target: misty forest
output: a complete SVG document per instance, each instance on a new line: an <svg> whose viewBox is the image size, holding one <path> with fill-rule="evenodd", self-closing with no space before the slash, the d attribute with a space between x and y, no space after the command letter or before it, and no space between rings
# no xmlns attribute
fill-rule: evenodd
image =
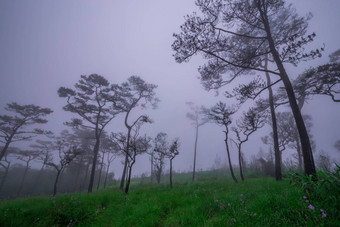
<svg viewBox="0 0 340 227"><path fill-rule="evenodd" d="M0 226L270 226L340 226L340 31L338 27L340 2L336 0L318 1L267 0L113 1L4 1L0 3L1 52L0 141Z"/></svg>

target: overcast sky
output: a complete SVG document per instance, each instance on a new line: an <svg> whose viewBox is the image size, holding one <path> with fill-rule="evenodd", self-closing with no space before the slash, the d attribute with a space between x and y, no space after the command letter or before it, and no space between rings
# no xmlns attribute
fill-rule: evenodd
<svg viewBox="0 0 340 227"><path fill-rule="evenodd" d="M20 104L35 104L55 110L46 127L56 132L65 128L62 123L73 115L62 110L65 100L57 97L57 91L60 86L72 87L79 79L81 75L96 73L106 77L111 83L121 83L132 75L139 75L147 82L159 85L156 92L161 101L158 109L147 113L155 120L153 125L145 127L144 132L153 137L160 131L166 132L170 139L179 137L181 141L180 155L174 160L174 170L188 170L192 165L194 142L194 130L185 115L188 109L184 102L191 101L199 105L211 106L219 100L228 101L222 96L215 96L215 92L208 92L203 89L198 78L197 67L204 62L199 55L187 63L179 64L174 61L171 45L174 40L172 34L179 31L179 27L184 21L184 16L197 10L193 0L116 0L106 1L62 0L58 1L42 0L1 0L0 8L0 114L4 113L3 108L5 104L14 101ZM292 79L307 68L328 62L328 54L340 48L339 12L340 0L301 0L293 2L299 14L313 13L309 31L318 34L312 47L320 47L325 43L326 49L323 58L301 64L297 67L288 66L288 72ZM317 147L316 151L324 150L335 158L340 160L340 153L335 151L334 144L340 137L340 104L332 102L329 97L314 97L303 107L303 112L312 115L314 124L312 131ZM197 167L205 169L213 166L217 154L223 161L226 157L222 129L213 125L205 125L200 128L198 150ZM259 131L244 147L244 155L249 156L258 152L261 146L266 152L269 148L262 144L260 137L269 132L268 128ZM148 157L140 157L137 161L134 173L149 172ZM107 129L111 132L126 131L118 117ZM123 167L117 159L112 169L119 176ZM232 146L232 155L236 164L236 149Z"/></svg>

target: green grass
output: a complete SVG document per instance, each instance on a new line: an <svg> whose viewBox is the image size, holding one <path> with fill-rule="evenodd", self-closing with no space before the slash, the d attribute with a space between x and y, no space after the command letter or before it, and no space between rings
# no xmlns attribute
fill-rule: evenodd
<svg viewBox="0 0 340 227"><path fill-rule="evenodd" d="M59 195L54 199L46 196L4 201L0 204L0 225L5 226L131 226L318 226L340 226L340 217L336 215L339 211L328 209L327 200L310 200L308 204L303 197L306 193L299 187L291 185L287 179L279 182L269 178L260 178L248 179L244 182L235 183L230 180L220 177L210 180L206 179L209 173L202 174L199 183L189 183L181 180L171 190L166 184L158 185L139 184L135 183L131 188L129 195L125 196L115 188L111 188L95 192L90 195L84 194L77 194ZM320 208L328 214L327 218L322 218ZM309 203L314 206L315 210L308 209Z"/></svg>

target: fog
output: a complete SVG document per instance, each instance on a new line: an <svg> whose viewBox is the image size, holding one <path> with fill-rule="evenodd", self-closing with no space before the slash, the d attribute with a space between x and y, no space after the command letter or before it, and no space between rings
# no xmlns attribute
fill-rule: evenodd
<svg viewBox="0 0 340 227"><path fill-rule="evenodd" d="M139 110L133 114L146 113L154 120L153 124L143 126L142 133L154 138L158 132L166 132L170 141L176 137L180 139L179 155L174 159L174 171L192 171L195 134L195 129L185 114L191 109L185 103L189 101L199 106L211 107L218 101L233 103L222 95L225 90L233 88L234 84L224 87L218 91L205 91L200 82L197 68L206 61L199 55L193 57L189 63L175 63L171 46L174 40L172 34L180 32L180 27L184 22L184 16L198 10L193 0L178 0L164 1L150 0L140 1L136 0L122 1L47 1L43 0L29 1L0 1L0 82L0 114L6 114L3 108L7 103L32 104L50 108L54 111L48 118L48 123L43 127L56 133L67 128L63 123L76 115L63 111L62 107L66 104L65 99L59 98L57 94L58 87L64 86L72 88L82 75L98 74L103 76L113 83L123 83L130 75L138 75L147 82L158 85L156 96L161 100L157 109ZM309 22L309 33L316 32L316 40L308 48L318 48L325 45L325 50L321 58L302 63L295 67L287 64L288 74L292 80L307 69L328 62L328 55L340 48L339 12L340 2L336 0L321 1L315 0L291 1L301 16L310 12L315 16ZM312 96L302 109L303 114L311 114L313 125L310 131L316 144L315 155L321 151L328 153L334 161L340 159L340 153L334 146L335 142L340 139L340 123L339 119L340 105L334 102L327 96ZM196 170L216 168L216 158L226 162L227 155L225 149L223 129L213 124L208 123L199 128ZM270 147L262 143L261 137L270 133L268 125L256 132L244 146L244 156L248 159L262 150L267 153ZM150 166L149 155L138 156L132 175L150 174ZM107 132L126 132L122 115L114 119L106 128ZM111 166L111 170L118 179L121 175L123 169L122 158L117 158ZM231 146L232 163L237 165L237 151L235 146ZM247 103L233 118L237 119L250 104ZM289 158L294 151L287 149L283 154L284 159ZM33 141L10 145L25 148ZM279 111L289 111L289 107L280 107ZM41 164L33 163L32 168L40 168Z"/></svg>

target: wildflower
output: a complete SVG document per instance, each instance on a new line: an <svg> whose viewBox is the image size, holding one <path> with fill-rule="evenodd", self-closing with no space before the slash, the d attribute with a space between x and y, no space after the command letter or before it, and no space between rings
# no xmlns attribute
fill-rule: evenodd
<svg viewBox="0 0 340 227"><path fill-rule="evenodd" d="M254 213L253 216L256 216L258 214Z"/></svg>
<svg viewBox="0 0 340 227"><path fill-rule="evenodd" d="M309 200L304 201L307 203L309 203Z"/></svg>
<svg viewBox="0 0 340 227"><path fill-rule="evenodd" d="M323 212L322 211L322 216L323 218L327 217L327 214Z"/></svg>
<svg viewBox="0 0 340 227"><path fill-rule="evenodd" d="M314 210L315 209L313 205L310 204L308 207L310 210Z"/></svg>
<svg viewBox="0 0 340 227"><path fill-rule="evenodd" d="M218 200L215 200L215 203L218 203Z"/></svg>
<svg viewBox="0 0 340 227"><path fill-rule="evenodd" d="M245 212L247 212L246 208L244 211Z"/></svg>
<svg viewBox="0 0 340 227"><path fill-rule="evenodd" d="M234 221L232 222L236 222L236 219L235 218L231 219Z"/></svg>
<svg viewBox="0 0 340 227"><path fill-rule="evenodd" d="M240 197L243 197L243 194L240 194Z"/></svg>
<svg viewBox="0 0 340 227"><path fill-rule="evenodd" d="M321 210L319 211L323 213L325 211L323 209L319 209Z"/></svg>
<svg viewBox="0 0 340 227"><path fill-rule="evenodd" d="M228 206L231 206L230 202L229 204L228 202Z"/></svg>
<svg viewBox="0 0 340 227"><path fill-rule="evenodd" d="M305 196L303 196L303 199L307 199L307 197Z"/></svg>

